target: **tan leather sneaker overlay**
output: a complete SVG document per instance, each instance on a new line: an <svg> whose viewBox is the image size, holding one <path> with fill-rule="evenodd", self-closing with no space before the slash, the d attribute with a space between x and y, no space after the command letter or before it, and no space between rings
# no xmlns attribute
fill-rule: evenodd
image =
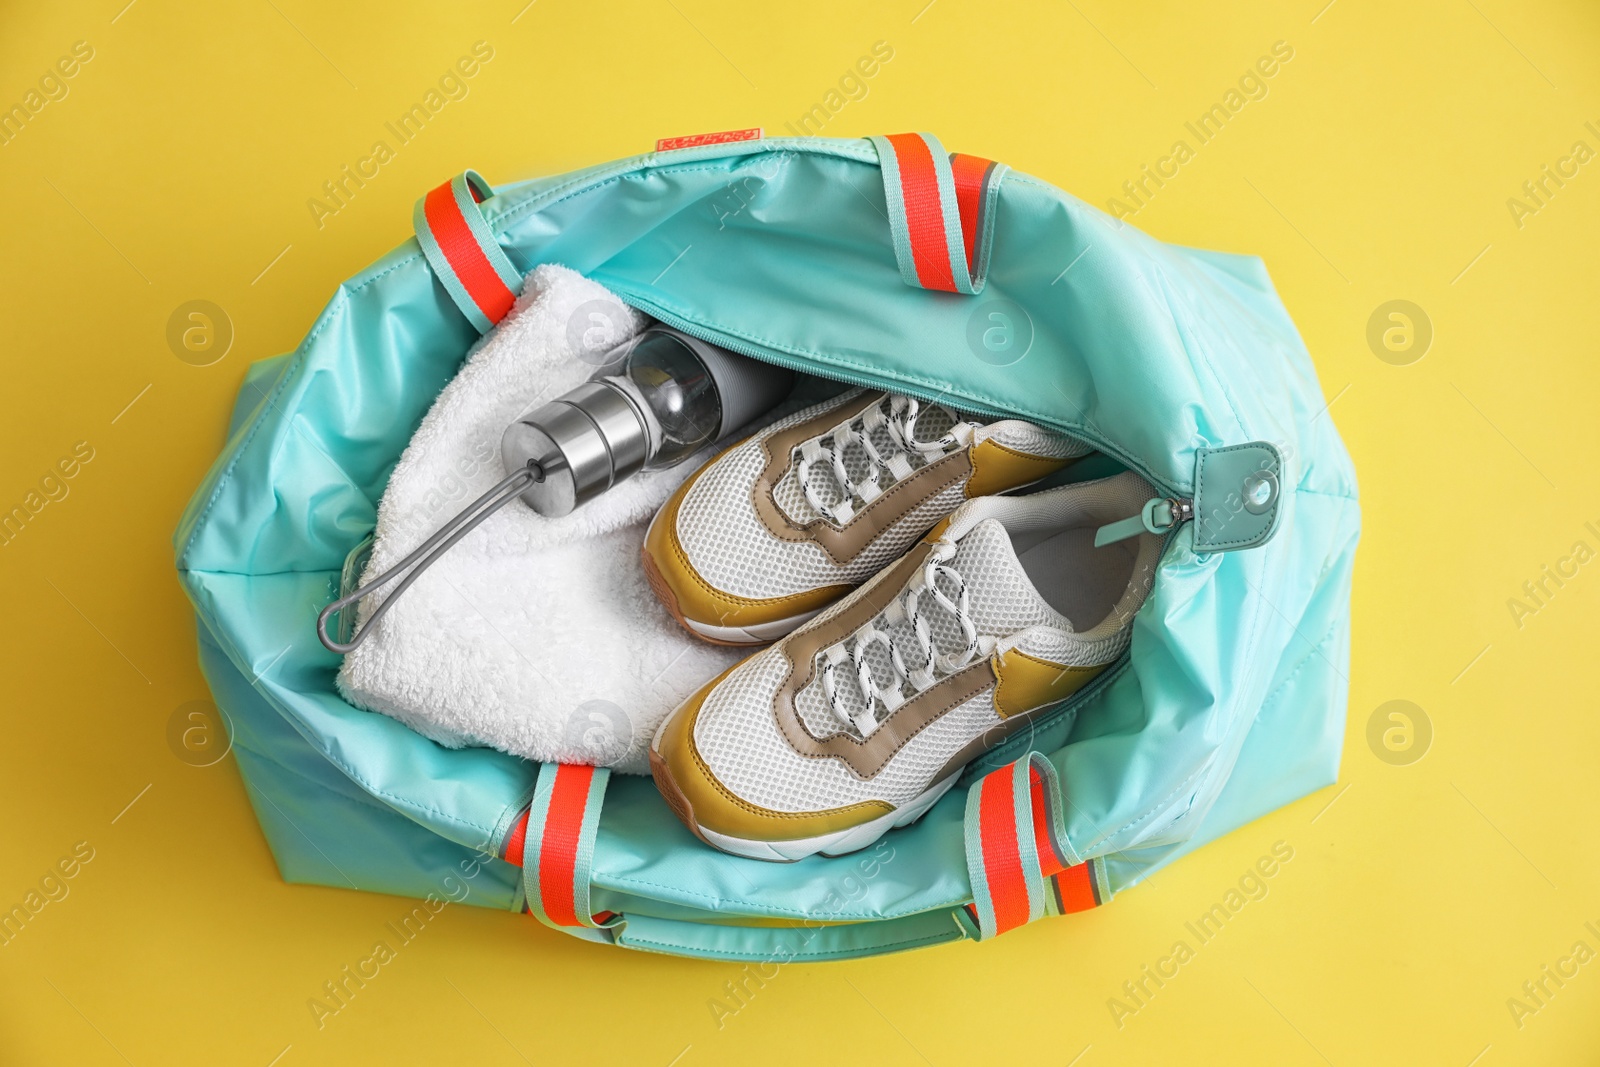
<svg viewBox="0 0 1600 1067"><path fill-rule="evenodd" d="M1082 667L1061 665L1012 649L997 656L995 665L996 687L994 698L996 713L1003 719L1065 700L1084 686L1104 669L1104 665Z"/></svg>
<svg viewBox="0 0 1600 1067"><path fill-rule="evenodd" d="M650 751L650 764L655 781L675 814L698 836L702 827L718 833L749 840L778 841L799 839L837 832L880 817L895 809L884 801L866 801L818 812L790 813L768 809L738 797L717 779L694 742L695 725L704 700L738 665L706 684L672 715Z"/></svg>
<svg viewBox="0 0 1600 1067"><path fill-rule="evenodd" d="M776 646L788 661L788 669L774 696L773 711L781 733L800 756L815 758L833 757L842 760L859 778L870 779L880 772L894 754L929 724L995 682L991 663L984 660L946 678L897 709L864 742L842 732L820 740L813 736L799 719L794 696L816 678L816 653L842 640L874 618L923 563L933 545L925 540L913 547L900 561L880 573L848 608L818 624L807 625Z"/></svg>
<svg viewBox="0 0 1600 1067"><path fill-rule="evenodd" d="M801 628L776 646L788 661L788 669L775 694L772 711L781 733L796 753L809 758L838 758L863 780L874 778L903 746L943 715L993 685L998 715L1005 719L1065 700L1105 668L1101 667L1064 667L1014 650L976 663L945 678L899 707L864 741L842 732L821 740L812 735L800 719L794 696L817 678L816 654L843 640L877 616L924 562L933 544L925 538L895 565L880 573L851 606L824 621Z"/></svg>
<svg viewBox="0 0 1600 1067"><path fill-rule="evenodd" d="M1068 466L1079 457L1059 458L1031 455L1010 448L990 438L980 442L969 450L969 460L972 470L970 479L965 487L965 495L970 498L992 495L1039 480Z"/></svg>
<svg viewBox="0 0 1600 1067"><path fill-rule="evenodd" d="M642 549L646 576L659 599L676 618L726 626L759 625L823 608L854 588L848 584L831 585L784 596L759 600L741 597L718 590L696 572L677 535L678 513L684 499L702 474L710 468L709 464L679 486L650 526Z"/></svg>
<svg viewBox="0 0 1600 1067"><path fill-rule="evenodd" d="M774 501L774 489L789 467L793 450L806 440L857 417L882 401L887 394L875 390L768 438L762 443L766 461L752 488L752 502L763 525L777 538L792 542L812 542L818 544L838 566L847 564L863 551L874 539L897 523L924 500L969 477L974 471L968 449L962 449L916 470L911 476L893 485L840 528L821 518L797 526L785 516Z"/></svg>

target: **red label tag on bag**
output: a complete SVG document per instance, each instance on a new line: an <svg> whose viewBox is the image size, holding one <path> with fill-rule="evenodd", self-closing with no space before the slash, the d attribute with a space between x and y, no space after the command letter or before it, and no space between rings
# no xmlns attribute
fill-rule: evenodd
<svg viewBox="0 0 1600 1067"><path fill-rule="evenodd" d="M759 140L763 137L763 128L758 127L747 129L717 132L659 139L656 143L656 151L661 152L710 145Z"/></svg>

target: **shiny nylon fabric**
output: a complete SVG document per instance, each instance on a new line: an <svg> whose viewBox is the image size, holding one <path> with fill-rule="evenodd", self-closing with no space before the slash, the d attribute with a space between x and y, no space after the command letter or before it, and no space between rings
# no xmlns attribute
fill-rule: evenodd
<svg viewBox="0 0 1600 1067"><path fill-rule="evenodd" d="M896 264L876 154L868 142L810 139L755 142L660 153L506 188L482 205L488 226L518 270L557 261L588 274L646 312L733 348L813 373L914 393L979 412L1015 414L1071 431L1174 494L1192 493L1197 449L1269 440L1286 457L1281 527L1264 547L1197 557L1187 527L1173 537L1125 661L1068 706L976 764L967 778L1038 749L1053 762L1067 795L1065 833L1078 854L1101 858L1112 893L1202 843L1334 780L1337 772L1347 686L1349 578L1360 521L1353 470L1324 407L1311 362L1258 259L1166 246L1027 175L1006 173L995 206L987 289L976 297L907 287ZM286 878L422 895L473 850L494 853L533 789L534 766L492 750L445 750L386 717L347 706L332 685L339 660L315 641L313 617L334 594L347 553L371 531L386 478L419 421L477 336L410 241L342 286L294 355L251 372L228 443L188 508L175 537L180 574L203 628L202 661L221 707L233 718L241 769ZM616 776L609 787L595 847L592 906L625 916L620 943L693 954L753 959L793 935L718 925L747 917L800 920L897 920L806 939L795 952L828 959L963 936L949 913L972 896L963 856L961 787L919 823L857 856L772 865L718 854L690 838L645 779ZM1026 324L1032 340L1021 359L1001 367L968 342L997 308ZM514 868L491 860L468 901L520 908Z"/></svg>

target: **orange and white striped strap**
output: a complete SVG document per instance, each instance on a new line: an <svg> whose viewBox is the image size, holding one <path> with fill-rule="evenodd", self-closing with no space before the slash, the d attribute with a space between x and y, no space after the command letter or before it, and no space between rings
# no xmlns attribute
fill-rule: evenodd
<svg viewBox="0 0 1600 1067"><path fill-rule="evenodd" d="M417 239L434 273L463 314L473 323L480 333L486 333L510 311L522 289L523 278L494 237L479 205L493 194L489 185L476 172L469 170L429 192L414 207L414 223Z"/></svg>
<svg viewBox="0 0 1600 1067"><path fill-rule="evenodd" d="M946 153L936 138L924 132L869 137L877 150L883 176L892 237L900 272L908 285L971 295L981 292L986 282L996 202L1006 166L977 156Z"/></svg>
<svg viewBox="0 0 1600 1067"><path fill-rule="evenodd" d="M966 853L974 900L964 908L979 940L997 935L1046 915L1078 912L1100 905L1108 896L1101 861L1081 859L1065 839L1061 796L1054 766L1040 753L1031 754L988 774L969 789L965 819Z"/></svg>
<svg viewBox="0 0 1600 1067"><path fill-rule="evenodd" d="M514 824L503 847L503 858L524 868L525 910L548 925L560 928L599 927L614 917L608 912L593 913L590 906L590 872L602 801L610 773L608 769L576 764L541 764L530 807Z"/></svg>

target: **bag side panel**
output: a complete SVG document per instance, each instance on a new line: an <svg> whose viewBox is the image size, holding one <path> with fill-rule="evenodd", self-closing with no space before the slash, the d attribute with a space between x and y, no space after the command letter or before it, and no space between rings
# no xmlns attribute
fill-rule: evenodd
<svg viewBox="0 0 1600 1067"><path fill-rule="evenodd" d="M313 749L328 766L379 803L466 848L492 852L515 807L526 804L534 780L530 763L488 748L447 749L414 733L395 719L354 708L341 699L333 685L339 657L320 646L309 622L330 597L337 574L299 573L256 575L190 572L187 585L210 640L240 677L252 683L252 694L283 717L287 726Z"/></svg>
<svg viewBox="0 0 1600 1067"><path fill-rule="evenodd" d="M1300 645L1301 657L1294 662L1257 717L1225 785L1188 838L1175 843L1109 854L1104 859L1113 892L1130 887L1177 859L1226 834L1336 781L1346 726L1350 624L1348 610L1336 610L1328 630ZM1347 603L1353 553L1343 557L1324 587L1326 597ZM1293 828L1280 831L1291 848L1297 843Z"/></svg>
<svg viewBox="0 0 1600 1067"><path fill-rule="evenodd" d="M425 898L430 894L446 900L503 910L520 905L519 871L513 866L443 838L374 799L339 772L299 735L240 673L202 629L199 656L206 679L231 728L232 750L263 833L285 881Z"/></svg>

